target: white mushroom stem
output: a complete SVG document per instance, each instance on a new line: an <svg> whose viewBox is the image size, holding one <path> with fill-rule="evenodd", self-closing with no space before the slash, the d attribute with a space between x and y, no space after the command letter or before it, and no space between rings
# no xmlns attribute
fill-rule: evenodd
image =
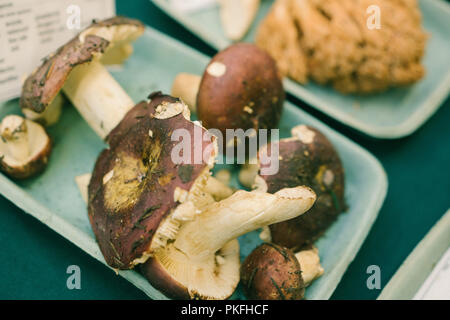
<svg viewBox="0 0 450 320"><path fill-rule="evenodd" d="M26 120L20 116L14 115L9 115L2 120L0 128L0 134L2 139L5 144L7 149L10 156L16 160L20 161L28 158L30 154L30 147L28 137Z"/></svg>
<svg viewBox="0 0 450 320"><path fill-rule="evenodd" d="M244 164L241 168L239 172L238 178L240 183L245 187L248 188L253 188L255 183L255 179L258 173L259 169L259 165L257 164Z"/></svg>
<svg viewBox="0 0 450 320"><path fill-rule="evenodd" d="M94 61L75 67L66 81L63 90L76 108L92 128L101 138L105 138L112 129L116 127L125 115L134 105L133 101L99 61Z"/></svg>
<svg viewBox="0 0 450 320"><path fill-rule="evenodd" d="M186 73L179 73L176 77L172 85L171 94L172 96L180 98L187 104L191 112L196 112L196 103L197 95L201 81L201 77L198 75Z"/></svg>
<svg viewBox="0 0 450 320"><path fill-rule="evenodd" d="M274 194L255 192L238 191L228 198L210 206L193 220L186 223L180 229L173 244L176 248L187 255L191 261L199 261L213 257L226 243L246 233L271 224L291 219L304 213L312 206L316 198L315 194L310 188L302 187L283 189Z"/></svg>
<svg viewBox="0 0 450 320"><path fill-rule="evenodd" d="M91 173L88 173L78 176L75 177L75 181L77 185L80 192L81 196L83 200L87 205L88 201L88 188L91 177Z"/></svg>
<svg viewBox="0 0 450 320"><path fill-rule="evenodd" d="M225 169L221 169L214 174L215 178L221 182L226 185L230 185L229 184L231 180L231 174L229 170Z"/></svg>
<svg viewBox="0 0 450 320"><path fill-rule="evenodd" d="M307 286L313 281L319 277L324 273L324 269L322 267L320 263L320 259L317 248L313 247L312 249L306 250L301 251L295 254L296 257L299 262L302 272L302 276L306 286Z"/></svg>
<svg viewBox="0 0 450 320"><path fill-rule="evenodd" d="M257 13L260 4L260 0L220 0L220 13L222 24L226 37L234 41L240 40L247 32L253 21Z"/></svg>

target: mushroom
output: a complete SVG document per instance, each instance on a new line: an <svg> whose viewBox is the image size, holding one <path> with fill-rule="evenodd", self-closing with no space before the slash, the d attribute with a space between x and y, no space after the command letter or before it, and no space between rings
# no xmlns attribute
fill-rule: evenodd
<svg viewBox="0 0 450 320"><path fill-rule="evenodd" d="M261 190L273 193L284 188L306 185L311 187L317 195L317 200L312 208L306 214L294 219L270 226L271 239L275 243L292 249L297 250L314 243L336 219L340 213L346 210L344 195L344 170L338 154L330 141L318 130L312 127L304 125L298 125L291 130L292 137L274 142L260 149L258 153L260 169L271 166L270 158L266 155L270 154L270 148L276 145L279 149L279 169L277 174L271 175L265 175L261 174L257 176L255 182Z"/></svg>
<svg viewBox="0 0 450 320"><path fill-rule="evenodd" d="M94 130L103 138L119 123L122 118L135 104L103 65L103 62L110 63L121 63L130 53L130 43L142 34L145 28L139 21L121 17L115 17L99 22L95 22L45 60L24 82L20 103L24 114L35 119L41 117L55 120L60 109L61 100L60 93L61 89Z"/></svg>
<svg viewBox="0 0 450 320"><path fill-rule="evenodd" d="M182 101L156 92L129 111L121 122L107 137L109 148L104 150L97 159L89 186L88 212L91 224L106 262L114 268L128 269L145 262L142 271L153 285L168 295L174 297L221 299L231 295L239 280L239 251L236 239L239 235L269 224L296 217L311 208L316 196L307 186L281 190L274 194L239 191L217 203L207 189L210 174L217 152L215 137L197 123L189 121L189 109ZM183 148L181 152L179 143L171 140L183 132ZM173 160L180 154L191 154L180 162Z"/></svg>
<svg viewBox="0 0 450 320"><path fill-rule="evenodd" d="M32 176L42 171L46 167L51 151L51 141L44 128L39 124L32 121L16 115L9 115L2 119L0 126L0 134L1 138L0 145L0 166L1 170L13 178L22 179Z"/></svg>
<svg viewBox="0 0 450 320"><path fill-rule="evenodd" d="M222 24L226 37L234 41L240 40L246 34L254 19L258 11L260 3L260 0L220 0L220 15Z"/></svg>
<svg viewBox="0 0 450 320"><path fill-rule="evenodd" d="M75 181L77 185L80 192L80 194L83 200L87 205L88 201L88 188L89 184L92 174L90 173L86 173L75 177Z"/></svg>
<svg viewBox="0 0 450 320"><path fill-rule="evenodd" d="M49 104L45 110L41 113L34 112L32 109L24 108L23 107L22 111L26 118L36 122L40 123L46 127L51 126L58 122L59 119L62 112L62 108L64 104L64 99L61 94L57 94L53 100Z"/></svg>
<svg viewBox="0 0 450 320"><path fill-rule="evenodd" d="M229 184L231 180L231 174L229 170L225 169L220 169L222 170L218 170L215 174L215 178L221 182L226 185L230 185Z"/></svg>
<svg viewBox="0 0 450 320"><path fill-rule="evenodd" d="M197 93L186 90L197 88L191 84L195 81L185 76L178 76L173 87L186 88L184 92L178 91L181 99L192 102L192 97L196 95L196 106L199 119L206 128L219 129L226 138L226 129L241 129L245 131L252 128L256 130L276 128L281 116L283 104L285 96L282 81L274 60L265 52L254 45L246 43L233 44L212 58L203 75ZM230 140L223 141L227 147ZM186 82L181 81L186 78Z"/></svg>
<svg viewBox="0 0 450 320"><path fill-rule="evenodd" d="M323 273L318 252L315 248L295 254L290 249L271 243L264 243L252 251L250 255L245 259L241 267L241 280L245 294L249 299L258 300L303 300L305 289L311 282Z"/></svg>
<svg viewBox="0 0 450 320"><path fill-rule="evenodd" d="M181 97L188 106L191 112L196 112L196 99L200 84L201 80L201 77L197 75L186 73L179 73L176 77L173 83L171 91L171 95L175 97Z"/></svg>
<svg viewBox="0 0 450 320"><path fill-rule="evenodd" d="M249 163L252 161L249 161L249 162L243 165L240 170L238 175L238 179L241 184L245 187L250 189L253 188L256 176L258 175L259 168L258 164Z"/></svg>

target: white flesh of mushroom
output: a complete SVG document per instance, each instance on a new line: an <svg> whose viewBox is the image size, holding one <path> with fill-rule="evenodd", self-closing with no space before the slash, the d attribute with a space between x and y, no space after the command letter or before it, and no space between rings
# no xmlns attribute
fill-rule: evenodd
<svg viewBox="0 0 450 320"><path fill-rule="evenodd" d="M238 178L240 183L245 187L251 189L249 188L253 188L255 183L255 179L258 173L259 169L259 165L257 164L253 164L247 163L249 164L244 164L241 168L239 172Z"/></svg>
<svg viewBox="0 0 450 320"><path fill-rule="evenodd" d="M219 202L212 203L199 210L194 204L189 206L190 210L197 210L190 220L181 222L173 232L172 239L163 245L159 242L152 243L151 253L174 279L188 289L192 297L198 296L205 298L224 299L234 290L239 280L239 247L236 238L244 234L270 224L294 218L307 211L315 201L315 195L313 191L305 186L289 189L284 189L274 194L256 192L238 191L226 199ZM159 228L157 233L164 229Z"/></svg>
<svg viewBox="0 0 450 320"><path fill-rule="evenodd" d="M75 177L75 181L77 185L80 192L81 196L83 200L87 205L88 201L88 188L91 177L91 173L87 173L79 176L77 176Z"/></svg>
<svg viewBox="0 0 450 320"><path fill-rule="evenodd" d="M246 33L251 25L257 13L260 4L260 0L220 0L220 13L222 24L226 37L234 41L240 40Z"/></svg>
<svg viewBox="0 0 450 320"><path fill-rule="evenodd" d="M57 94L53 101L48 106L43 113L37 113L31 110L26 108L22 110L25 116L29 119L33 121L39 122L46 126L50 126L58 122L61 114L62 108L64 103L64 99L61 94Z"/></svg>
<svg viewBox="0 0 450 320"><path fill-rule="evenodd" d="M211 176L208 180L206 186L205 190L210 194L211 194L216 201L219 201L227 198L233 194L233 190L229 187L216 178Z"/></svg>
<svg viewBox="0 0 450 320"><path fill-rule="evenodd" d="M296 257L300 264L303 279L306 286L310 285L312 281L313 281L319 277L324 273L324 269L322 267L320 263L320 259L317 248L313 247L312 249L306 250L301 251L295 254Z"/></svg>
<svg viewBox="0 0 450 320"><path fill-rule="evenodd" d="M0 127L0 133L1 137L0 142L0 156L2 157L2 161L12 167L22 167L26 165L48 146L50 139L42 126L32 121L16 115L8 115L2 121Z"/></svg>
<svg viewBox="0 0 450 320"><path fill-rule="evenodd" d="M63 90L73 104L95 132L102 138L106 137L112 129L116 127L128 111L134 106L134 102L111 75L105 67L99 61L94 61L75 67L72 71L65 83Z"/></svg>
<svg viewBox="0 0 450 320"><path fill-rule="evenodd" d="M186 73L179 73L176 77L172 85L171 94L172 96L181 98L184 102L188 105L191 112L196 112L196 103L197 95L201 81L201 77L197 75Z"/></svg>

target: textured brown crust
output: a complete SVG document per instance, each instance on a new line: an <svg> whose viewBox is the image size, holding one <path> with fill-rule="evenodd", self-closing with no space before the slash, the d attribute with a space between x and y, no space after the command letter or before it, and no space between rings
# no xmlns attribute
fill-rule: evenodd
<svg viewBox="0 0 450 320"><path fill-rule="evenodd" d="M243 289L247 298L257 300L301 300L304 296L305 286L302 278L300 265L293 252L288 249L275 244L265 243L254 249L250 255L246 258L241 267L241 281Z"/></svg>
<svg viewBox="0 0 450 320"><path fill-rule="evenodd" d="M259 28L256 43L270 53L277 61L283 74L302 83L306 75L317 83L332 85L335 89L344 93L370 93L383 91L391 87L409 85L421 79L426 74L422 61L428 36L423 29L420 11L416 0L277 0L268 15ZM367 9L372 6L380 7L380 29L369 29L367 25L372 14L367 14ZM306 69L304 59L293 59L296 55L306 58ZM280 34L275 41L271 41L275 34ZM282 67L289 62L293 64L288 68ZM286 17L282 17L283 11Z"/></svg>
<svg viewBox="0 0 450 320"><path fill-rule="evenodd" d="M199 118L206 128L213 128L221 130L225 138L225 130L238 128L247 129L270 129L276 127L280 119L285 95L281 79L275 61L265 52L254 45L245 43L240 43L231 46L217 54L212 60L204 73L197 98L197 110ZM225 66L226 70L222 76L211 75L208 69L213 63L219 63Z"/></svg>
<svg viewBox="0 0 450 320"><path fill-rule="evenodd" d="M276 175L261 175L268 185L268 192L273 193L285 188L305 185L311 187L317 195L317 200L311 209L304 214L294 219L269 226L271 231L272 241L277 244L288 247L296 251L311 244L320 237L323 233L335 220L340 213L346 210L344 195L344 172L340 158L330 141L315 128L304 126L315 134L311 143L305 143L298 139L282 139L279 143L279 152L280 156L279 171ZM270 144L268 150L270 151Z"/></svg>
<svg viewBox="0 0 450 320"><path fill-rule="evenodd" d="M179 204L174 199L174 191L178 187L188 191L192 186L194 181L206 167L205 161L200 164L176 164L172 162L171 155L172 149L180 142L171 140L171 135L175 129L183 128L190 132L192 137L195 124L185 119L182 113L167 119L154 119L155 109L161 104L179 102L174 98L157 93L152 95L150 102L141 102L128 112L122 121L110 134L107 140L111 148L102 151L97 160L89 186L88 212L91 224L106 261L112 267L122 269L133 268L132 261L140 257L149 247L152 239L161 221ZM197 141L191 144L191 155L195 154L192 146L202 144L204 151L213 141ZM120 180L125 169L133 173L132 179ZM114 169L109 182L104 183L104 177ZM113 183L115 189L109 190L108 183ZM131 182L135 187L128 187Z"/></svg>
<svg viewBox="0 0 450 320"><path fill-rule="evenodd" d="M48 142L45 148L25 165L18 167L12 167L3 161L3 159L0 159L0 170L9 176L15 179L24 179L29 178L38 174L42 172L46 167L48 163L52 148L52 142L50 138L48 138Z"/></svg>
<svg viewBox="0 0 450 320"><path fill-rule="evenodd" d="M279 0L274 3L272 8L264 19L259 28L256 36L255 43L261 48L265 50L274 58L281 73L298 82L303 84L307 82L307 61L304 53L298 40L301 36L287 4L291 0Z"/></svg>
<svg viewBox="0 0 450 320"><path fill-rule="evenodd" d="M95 35L87 35L83 44L81 43L78 35L66 44L57 50L57 52L44 59L43 64L39 67L28 77L24 83L20 100L20 104L21 108L29 109L37 113L42 113L53 100L63 86L72 69L76 66L90 61L97 55L104 53L109 44L107 40ZM95 27L106 27L116 25L129 24L143 26L139 21L122 17L116 17L99 22L95 22L85 30Z"/></svg>

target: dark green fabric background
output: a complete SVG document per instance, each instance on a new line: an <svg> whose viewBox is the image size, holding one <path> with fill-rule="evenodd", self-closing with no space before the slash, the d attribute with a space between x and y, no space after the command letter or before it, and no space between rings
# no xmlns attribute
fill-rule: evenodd
<svg viewBox="0 0 450 320"><path fill-rule="evenodd" d="M389 187L387 198L376 222L356 258L347 271L334 294L332 299L375 299L381 290L368 290L366 286L366 268L373 264L381 266L382 288L414 247L450 206L450 100L446 101L436 114L420 129L409 137L393 141L373 140L341 125L305 105L293 97L289 97L290 100L371 151L382 163L388 175ZM77 247L13 205L0 196L0 298L7 299L147 299L143 293L125 280L86 254ZM122 1L117 0L117 13L140 19L147 24L180 40L211 56L215 51L193 36L180 25L172 20L147 0ZM66 286L67 275L66 270L68 266L74 264L81 267L81 290L68 290Z"/></svg>

